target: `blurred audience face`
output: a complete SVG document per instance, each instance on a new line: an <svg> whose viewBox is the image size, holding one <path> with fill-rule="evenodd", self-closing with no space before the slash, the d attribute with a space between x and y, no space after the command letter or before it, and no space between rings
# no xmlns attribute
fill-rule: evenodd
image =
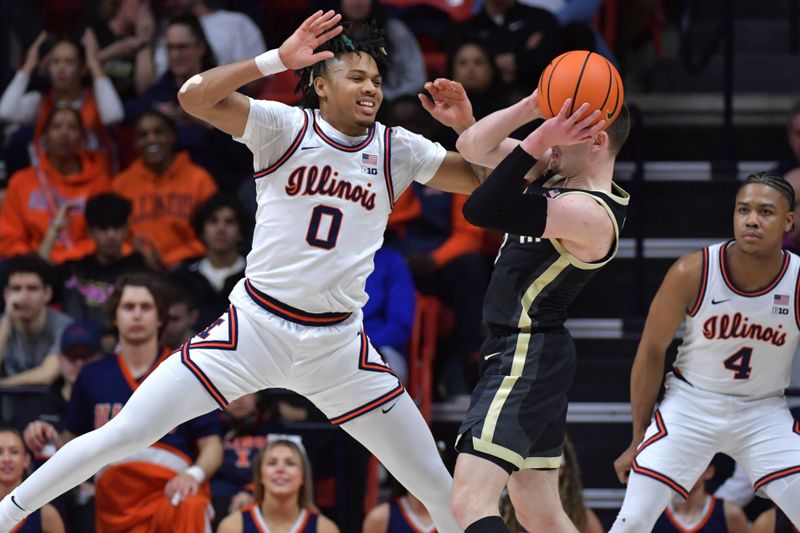
<svg viewBox="0 0 800 533"><path fill-rule="evenodd" d="M165 164L171 160L174 154L174 147L176 140L175 136L169 126L165 123L163 119L155 115L145 115L138 121L136 129L136 147L145 165L150 168L162 168Z"/></svg>
<svg viewBox="0 0 800 533"><path fill-rule="evenodd" d="M467 92L484 92L490 87L494 73L491 58L487 56L484 50L480 47L474 44L465 44L459 48L455 55L453 62L453 79L462 84Z"/></svg>
<svg viewBox="0 0 800 533"><path fill-rule="evenodd" d="M191 310L185 302L175 302L168 307L167 319L161 334L162 343L169 348L176 349L190 339L192 334L192 326L197 319L197 315L196 311Z"/></svg>
<svg viewBox="0 0 800 533"><path fill-rule="evenodd" d="M49 54L48 72L54 89L58 92L69 90L73 90L80 86L81 80L84 73L84 67L79 52L73 43L63 41L56 44Z"/></svg>
<svg viewBox="0 0 800 533"><path fill-rule="evenodd" d="M122 249L124 243L128 235L129 231L127 226L116 227L98 228L92 227L88 228L90 238L94 241L95 245L96 254L104 258L121 258L123 254Z"/></svg>
<svg viewBox="0 0 800 533"><path fill-rule="evenodd" d="M343 19L352 21L361 22L366 21L372 9L373 0L341 0L341 12Z"/></svg>
<svg viewBox="0 0 800 533"><path fill-rule="evenodd" d="M246 418L256 412L258 397L257 393L250 393L243 396L229 403L229 404L226 410L234 419L241 420Z"/></svg>
<svg viewBox="0 0 800 533"><path fill-rule="evenodd" d="M9 312L14 319L25 321L33 320L46 310L46 305L50 301L52 294L50 287L46 286L37 274L19 272L10 275L4 291L4 296Z"/></svg>
<svg viewBox="0 0 800 533"><path fill-rule="evenodd" d="M796 200L793 208L795 224L789 236L789 237L797 243L800 238L800 166L786 173L784 177L786 180L792 187L794 191Z"/></svg>
<svg viewBox="0 0 800 533"><path fill-rule="evenodd" d="M296 499L304 480L303 460L295 450L286 445L278 445L273 447L265 454L261 467L261 480L265 493L282 500L292 498Z"/></svg>
<svg viewBox="0 0 800 533"><path fill-rule="evenodd" d="M0 485L10 486L14 486L22 481L22 478L30 463L30 457L27 452L20 436L13 432L9 431L2 431L0 434Z"/></svg>
<svg viewBox="0 0 800 533"><path fill-rule="evenodd" d="M204 224L203 229L202 239L209 251L219 254L224 254L236 249L241 239L241 232L236 214L232 208L226 206L220 208L212 214Z"/></svg>
<svg viewBox="0 0 800 533"><path fill-rule="evenodd" d="M183 24L173 24L167 28L165 35L165 40L169 63L169 68L176 79L181 80L187 79L193 75L201 71L202 59L205 52L205 47L194 35L189 27Z"/></svg>
<svg viewBox="0 0 800 533"><path fill-rule="evenodd" d="M798 161L800 161L800 114L792 116L789 124L787 133L788 135L788 141L793 153Z"/></svg>
<svg viewBox="0 0 800 533"><path fill-rule="evenodd" d="M83 129L80 117L73 109L60 109L55 111L44 132L43 137L44 145L48 154L57 157L71 157L77 155L80 149L83 136Z"/></svg>
<svg viewBox="0 0 800 533"><path fill-rule="evenodd" d="M157 336L160 323L155 299L147 288L140 286L128 285L123 288L119 304L115 312L115 319L114 323L118 330L120 340L135 345L147 343Z"/></svg>

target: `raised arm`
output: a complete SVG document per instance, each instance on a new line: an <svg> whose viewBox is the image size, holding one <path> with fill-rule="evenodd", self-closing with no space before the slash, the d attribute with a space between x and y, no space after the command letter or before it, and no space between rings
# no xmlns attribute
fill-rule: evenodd
<svg viewBox="0 0 800 533"><path fill-rule="evenodd" d="M632 460L650 422L661 385L666 351L673 339L689 307L694 303L700 286L702 271L702 252L695 252L676 261L666 275L651 304L648 315L632 368L630 389L633 426L632 442L629 447L613 464L620 482L627 482Z"/></svg>
<svg viewBox="0 0 800 533"><path fill-rule="evenodd" d="M342 29L338 24L342 16L332 11L325 13L318 11L303 22L299 28L277 49L268 51L255 58L240 61L210 69L194 76L188 80L179 91L178 100L185 111L189 114L205 121L223 131L236 136L243 136L249 111L249 98L235 91L240 87L265 76L277 73L287 69L299 69L333 57L333 53L329 51L314 53L317 47L340 33Z"/></svg>

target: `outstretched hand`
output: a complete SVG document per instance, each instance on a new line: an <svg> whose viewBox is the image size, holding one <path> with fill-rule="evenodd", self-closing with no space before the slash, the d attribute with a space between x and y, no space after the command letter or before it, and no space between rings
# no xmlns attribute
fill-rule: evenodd
<svg viewBox="0 0 800 533"><path fill-rule="evenodd" d="M547 120L524 140L521 145L523 149L537 159L541 159L546 149L553 146L574 144L589 141L606 126L606 120L601 120L595 122L600 115L600 110L596 110L590 114L586 115L590 107L588 103L583 104L570 115L569 111L572 100L567 98L557 115Z"/></svg>
<svg viewBox="0 0 800 533"><path fill-rule="evenodd" d="M418 95L424 109L430 113L437 121L449 127L459 130L466 129L475 122L471 103L461 83L442 78L438 78L432 82L426 82L425 89L432 95L433 100L423 93Z"/></svg>
<svg viewBox="0 0 800 533"><path fill-rule="evenodd" d="M324 13L320 10L315 13L305 20L300 26L279 48L279 55L282 62L288 69L300 69L331 58L335 55L331 51L313 52L317 47L339 34L344 29L338 25L341 19L341 15L336 13L332 10Z"/></svg>

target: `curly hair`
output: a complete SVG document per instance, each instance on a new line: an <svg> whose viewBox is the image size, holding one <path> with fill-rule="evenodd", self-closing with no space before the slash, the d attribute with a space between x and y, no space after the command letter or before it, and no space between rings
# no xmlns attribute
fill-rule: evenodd
<svg viewBox="0 0 800 533"><path fill-rule="evenodd" d="M329 51L333 52L335 59L350 53L366 53L374 59L380 70L388 66L386 47L383 31L374 20L366 24L354 24L347 22L343 23L343 30L340 35L320 45L314 52ZM294 92L301 92L302 98L301 106L305 108L319 108L319 98L312 83L315 77L322 76L327 72L329 64L328 60L294 71L299 79Z"/></svg>

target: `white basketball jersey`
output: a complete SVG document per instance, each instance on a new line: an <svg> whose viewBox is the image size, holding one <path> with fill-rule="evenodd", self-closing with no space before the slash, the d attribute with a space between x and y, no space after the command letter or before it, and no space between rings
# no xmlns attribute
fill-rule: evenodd
<svg viewBox="0 0 800 533"><path fill-rule="evenodd" d="M774 280L761 290L752 293L736 288L725 263L726 242L704 248L703 277L697 300L687 314L684 322L685 331L675 364L676 374L697 388L712 392L758 398L781 394L789 384L792 363L800 336L798 317L798 274L800 270L800 258L785 250L782 268Z"/></svg>
<svg viewBox="0 0 800 533"><path fill-rule="evenodd" d="M278 154L275 147L264 147L268 140L251 131L245 131L245 141L254 153L254 163L264 165L255 173L257 208L253 247L247 258L246 276L257 289L286 304L311 313L354 312L366 303L365 282L373 267L373 255L382 244L384 231L395 199L413 179L425 182L434 174L444 155L444 150L437 144L399 128L394 130L377 123L353 144L346 144L337 139L352 140L334 130L320 118L317 110L301 110L267 102L253 100L247 130L259 128L259 112L280 113L279 119L292 120L290 145ZM404 158L410 145L417 153L417 164L393 164L392 151L400 143ZM392 174L398 165L405 174L399 179Z"/></svg>

